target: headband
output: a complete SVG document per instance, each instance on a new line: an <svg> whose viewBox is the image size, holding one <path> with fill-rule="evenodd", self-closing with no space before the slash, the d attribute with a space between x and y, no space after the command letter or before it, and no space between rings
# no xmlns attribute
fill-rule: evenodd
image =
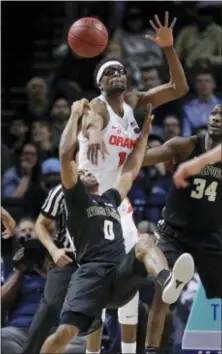
<svg viewBox="0 0 222 354"><path fill-rule="evenodd" d="M119 62L117 61L109 61L105 63L100 67L100 69L98 71L96 78L97 85L98 83L99 85L102 76L104 72L107 68L111 66L118 65L122 67L124 66Z"/></svg>

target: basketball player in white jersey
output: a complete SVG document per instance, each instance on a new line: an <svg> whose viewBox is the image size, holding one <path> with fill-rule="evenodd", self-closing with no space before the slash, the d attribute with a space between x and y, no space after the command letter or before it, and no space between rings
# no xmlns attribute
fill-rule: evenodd
<svg viewBox="0 0 222 354"><path fill-rule="evenodd" d="M188 87L184 71L173 47L173 37L172 30L177 20L175 18L169 26L169 16L166 11L165 16L164 25L161 24L157 14L155 18L156 23L150 21L151 25L156 32L156 38L148 35L146 37L161 47L164 51L169 66L170 74L170 79L169 83L150 90L147 92L127 92L127 76L126 70L120 62L115 60L102 61L96 71L95 76L96 83L101 91L101 95L90 102L93 113L89 116L83 118L83 129L79 136L79 163L80 169L87 169L98 179L101 194L111 187L117 176L127 157L131 152L140 133L137 123L134 117L134 110L137 108L145 109L148 103L152 103L153 107L156 107L185 95L188 91ZM121 325L122 333L122 353L136 353L136 329L138 313L138 294L131 302L119 310L119 321ZM133 210L127 198L122 203L119 209L125 242L127 252L135 245L138 235L132 216Z"/></svg>

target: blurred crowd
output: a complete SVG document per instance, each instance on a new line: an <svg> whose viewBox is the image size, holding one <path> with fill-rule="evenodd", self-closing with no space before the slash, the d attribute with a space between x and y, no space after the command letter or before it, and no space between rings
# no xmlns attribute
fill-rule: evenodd
<svg viewBox="0 0 222 354"><path fill-rule="evenodd" d="M2 147L1 172L2 182L1 186L2 204L18 222L15 237L9 240L2 240L2 284L7 284L10 280L10 274L15 266L13 277L20 281L11 298L3 300L2 326L20 328L25 342L30 324L38 306L44 286L44 266L36 266L27 273L28 267L22 263L23 255L16 252L23 237L28 235L35 238L34 223L50 190L60 182L60 165L58 157L58 148L60 137L69 116L72 102L83 97L91 99L99 93L94 86L93 71L98 61L105 56L121 60L127 68L129 90L148 90L168 81L169 76L163 53L154 43L144 38L144 34L153 34L141 3L113 2L108 14L97 2L68 2L64 5L67 16L64 32L75 19L84 16L97 16L107 25L111 32L108 48L101 57L88 60L78 58L70 52L65 41L52 53L59 65L46 77L41 77L37 73L25 83L25 96L21 104L14 106L12 114L3 119L1 149ZM187 136L206 132L209 113L216 103L222 102L221 61L221 27L217 18L218 2L194 2L188 8L185 2L169 2L170 5L178 15L178 22L184 23L175 34L175 47L185 69L190 87L190 91L187 96L153 110L155 116L152 133L148 142L148 147L155 147L175 136ZM161 211L170 187L173 166L161 163L149 168L142 169L134 184L129 196L134 208L134 215L139 231L154 233L156 223L161 217ZM179 304L172 309L170 324L174 327L172 336L167 336L163 353L180 354L182 335L198 281L198 277L186 288ZM112 347L108 333L112 322L116 315L111 313L107 315L108 330L105 330L103 344L107 351ZM148 299L143 289L141 297L146 305L141 311L146 311L152 299ZM135 112L139 124L143 123L144 112ZM116 323L114 339L118 342L118 327ZM14 353L20 353L23 343L19 343ZM2 340L11 342L12 338L5 338L3 330Z"/></svg>

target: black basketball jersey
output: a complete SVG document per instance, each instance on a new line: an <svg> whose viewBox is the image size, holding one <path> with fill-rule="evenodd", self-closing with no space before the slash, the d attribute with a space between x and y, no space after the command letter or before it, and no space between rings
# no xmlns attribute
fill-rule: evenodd
<svg viewBox="0 0 222 354"><path fill-rule="evenodd" d="M76 250L76 259L79 264L87 262L102 262L114 264L118 264L125 252L124 242L120 220L120 217L117 209L121 202L121 198L117 190L113 189L110 189L101 196L88 193L87 189L80 179L79 179L76 185L70 190L64 189L64 193L67 207L68 215L67 226L74 243Z"/></svg>
<svg viewBox="0 0 222 354"><path fill-rule="evenodd" d="M222 162L219 162L213 165L207 165L196 175L188 179L189 187L182 189L177 189L173 183L167 199L166 206L163 210L163 219L173 226L180 227L191 230L199 230L205 232L218 230L222 228ZM195 147L189 159L194 158L205 152L205 136L198 136L196 142Z"/></svg>

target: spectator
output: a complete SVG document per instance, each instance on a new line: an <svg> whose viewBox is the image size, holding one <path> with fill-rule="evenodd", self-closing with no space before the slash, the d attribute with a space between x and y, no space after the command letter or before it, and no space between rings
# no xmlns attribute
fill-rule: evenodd
<svg viewBox="0 0 222 354"><path fill-rule="evenodd" d="M140 67L149 66L156 66L164 64L163 54L160 48L155 44L151 41L144 38L145 34L156 36L153 30L147 28L146 20L142 12L139 8L136 7L127 9L123 19L122 28L118 29L114 35L114 39L119 42L124 54L130 62L131 66L135 68L134 77L139 83L140 77Z"/></svg>
<svg viewBox="0 0 222 354"><path fill-rule="evenodd" d="M163 136L165 141L166 141L176 136L178 136L181 134L180 123L177 117L173 115L170 115L166 116L163 122Z"/></svg>
<svg viewBox="0 0 222 354"><path fill-rule="evenodd" d="M123 49L121 47L120 42L116 40L112 40L108 45L106 52L105 57L110 58L108 57L115 58L117 60L122 60L124 56L123 53Z"/></svg>
<svg viewBox="0 0 222 354"><path fill-rule="evenodd" d="M212 74L209 70L203 70L196 74L195 86L196 90L196 98L183 105L185 106L183 108L184 113L183 126L183 136L189 136L192 134L192 130L199 127L203 125L207 125L209 115L215 105L222 102L222 100L215 96L214 91L216 87L214 78Z"/></svg>
<svg viewBox="0 0 222 354"><path fill-rule="evenodd" d="M14 198L19 199L24 213L30 216L35 217L39 212L42 203L45 198L45 192L40 185L40 169L38 156L36 147L31 144L26 144L23 148L22 152L18 161L15 165L10 168L4 173L2 181L2 193L3 197Z"/></svg>
<svg viewBox="0 0 222 354"><path fill-rule="evenodd" d="M14 154L18 154L21 150L27 139L28 130L28 126L26 124L24 119L16 117L17 118L13 119L9 126L9 132L7 135L6 142L7 146L13 150Z"/></svg>
<svg viewBox="0 0 222 354"><path fill-rule="evenodd" d="M54 148L57 149L59 144L61 135L64 128L69 117L70 113L70 106L68 100L65 98L57 98L53 104L51 111L51 115L53 122L52 134L53 144Z"/></svg>
<svg viewBox="0 0 222 354"><path fill-rule="evenodd" d="M24 117L27 123L27 124L31 124L34 120L47 120L49 115L49 109L50 105L49 92L47 85L45 81L42 77L34 77L29 80L26 86L27 96L27 102L22 106L18 109L19 116Z"/></svg>
<svg viewBox="0 0 222 354"><path fill-rule="evenodd" d="M221 64L221 54L222 56L221 43L222 40L221 35L221 26L217 25L213 20L210 15L208 9L204 10L199 10L199 14L195 13L191 14L193 20L193 24L187 26L182 29L177 38L175 46L178 54L184 64L188 68L192 68L195 64L208 66L210 64Z"/></svg>
<svg viewBox="0 0 222 354"><path fill-rule="evenodd" d="M21 351L27 339L27 334L33 318L39 305L41 296L42 295L45 283L45 279L39 273L43 274L44 270L44 267L38 268L33 263L33 268L28 269L25 258L25 254L29 248L24 243L26 251L21 247L14 257L15 269L13 273L7 281L3 280L6 283L2 286L1 297L2 310L7 311L7 318L5 322L5 326L1 332L1 339L2 353L5 354L7 353L20 354ZM34 230L34 223L29 220L25 219L19 223L17 235L18 239L24 238L29 235L33 241L36 237ZM35 252L39 251L35 248Z"/></svg>
<svg viewBox="0 0 222 354"><path fill-rule="evenodd" d="M160 77L160 73L158 68L154 67L146 67L141 69L141 80L142 90L144 91L148 91L148 90L156 87L162 84L162 81Z"/></svg>
<svg viewBox="0 0 222 354"><path fill-rule="evenodd" d="M42 164L41 168L42 172L42 185L45 191L48 193L50 189L54 188L54 187L60 183L60 163L59 159L53 158L52 158L45 160Z"/></svg>
<svg viewBox="0 0 222 354"><path fill-rule="evenodd" d="M53 147L52 140L52 129L48 122L40 121L36 121L32 123L31 130L31 142L37 146L39 153L40 160L45 160L45 159L53 156L56 155L56 150L55 152Z"/></svg>
<svg viewBox="0 0 222 354"><path fill-rule="evenodd" d="M8 169L3 176L3 182L2 180L3 189L2 194L3 192L3 197L23 197L30 186L32 184L36 182L38 178L38 162L37 151L35 146L31 144L26 144L23 148L19 161L16 165Z"/></svg>

